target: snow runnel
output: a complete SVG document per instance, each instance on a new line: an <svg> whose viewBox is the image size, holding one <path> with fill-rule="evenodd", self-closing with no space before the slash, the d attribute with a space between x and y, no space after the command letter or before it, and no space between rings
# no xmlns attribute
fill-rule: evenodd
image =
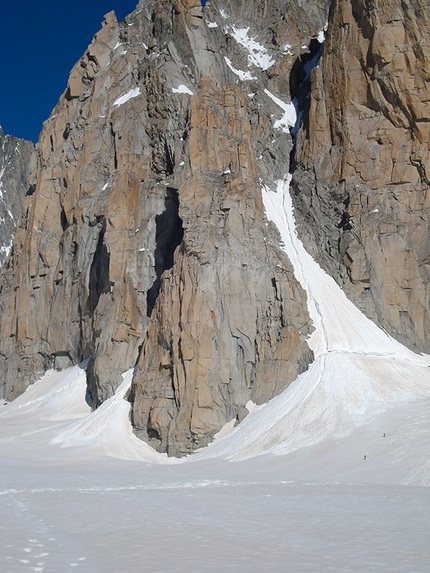
<svg viewBox="0 0 430 573"><path fill-rule="evenodd" d="M310 339L309 344L317 357L324 352L337 351L396 357L419 362L426 366L430 364L430 357L417 355L392 338L369 319L349 300L337 284L312 258L306 251L295 230L292 201L289 192L289 184L291 176L287 175L285 179L277 182L277 191L273 192L263 186L263 198L267 216L278 228L283 243L281 247L286 253L292 262L296 276L307 294L310 315L316 328Z"/></svg>

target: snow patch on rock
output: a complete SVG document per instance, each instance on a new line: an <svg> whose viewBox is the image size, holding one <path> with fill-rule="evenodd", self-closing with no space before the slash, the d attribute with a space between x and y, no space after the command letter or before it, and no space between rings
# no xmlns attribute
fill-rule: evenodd
<svg viewBox="0 0 430 573"><path fill-rule="evenodd" d="M245 28L238 28L230 25L229 32L234 39L247 50L249 63L264 70L266 70L276 62L271 56L265 47L253 38L249 37L248 33L249 31L249 27Z"/></svg>
<svg viewBox="0 0 430 573"><path fill-rule="evenodd" d="M174 93L185 94L194 95L194 94L188 87L183 84L181 84L176 88L172 88L172 92Z"/></svg>
<svg viewBox="0 0 430 573"><path fill-rule="evenodd" d="M139 87L137 87L132 89L125 94L116 99L113 104L114 106L118 107L122 105L131 99L137 97L141 92Z"/></svg>
<svg viewBox="0 0 430 573"><path fill-rule="evenodd" d="M232 65L231 60L227 57L225 56L224 58L228 66L232 72L236 75L243 81L250 81L258 78L252 75L249 71L243 71L236 68Z"/></svg>
<svg viewBox="0 0 430 573"><path fill-rule="evenodd" d="M293 103L286 103L278 98L268 90L264 88L264 93L275 103L284 111L284 115L279 119L275 121L274 126L275 129L279 129L285 133L289 133L291 127L295 125L297 117L296 109Z"/></svg>

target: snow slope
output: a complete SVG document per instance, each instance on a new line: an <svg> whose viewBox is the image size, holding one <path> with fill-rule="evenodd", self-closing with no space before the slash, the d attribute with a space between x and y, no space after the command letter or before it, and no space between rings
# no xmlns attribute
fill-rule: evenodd
<svg viewBox="0 0 430 573"><path fill-rule="evenodd" d="M84 371L77 366L62 373L50 372L15 402L2 407L0 417L0 571L7 573L30 572L56 573L81 571L86 573L193 572L245 571L250 572L369 572L425 573L430 570L430 553L428 541L429 488L413 485L428 480L428 437L430 429L430 401L425 399L406 402L386 411L346 437L325 440L307 448L299 448L290 454L256 456L237 463L218 458L168 461L136 440L130 433L127 416L128 407L121 397L131 377L128 372L121 389L105 408L89 415L85 400ZM265 406L247 418L266 410Z"/></svg>
<svg viewBox="0 0 430 573"><path fill-rule="evenodd" d="M429 573L430 549L428 530L430 468L430 360L403 347L365 318L344 296L339 288L308 255L296 235L287 180L278 182L276 192L262 188L267 217L278 226L283 246L308 294L309 309L316 328L309 341L315 355L315 363L280 395L254 411L236 428L199 453L187 459L171 460L153 451L133 435L128 417L129 404L124 400L133 372L127 372L117 394L92 413L86 402L85 363L62 372L49 372L14 402L0 406L0 571L7 573L29 572L60 573L72 571L90 573L243 571L252 572L368 572Z"/></svg>
<svg viewBox="0 0 430 573"><path fill-rule="evenodd" d="M284 181L278 181L276 193L263 185L263 198L268 219L275 223L281 235L282 247L292 262L296 276L307 293L309 312L316 328L308 341L316 357L313 364L284 392L258 411L248 416L232 435L214 444L200 456L224 456L234 460L269 452L283 454L318 443L327 438L336 439L346 437L356 428L368 423L391 408L406 406L411 401L430 397L430 357L414 353L390 337L362 314L346 297L335 281L324 272L305 250L295 230L288 176ZM421 485L430 485L429 475Z"/></svg>

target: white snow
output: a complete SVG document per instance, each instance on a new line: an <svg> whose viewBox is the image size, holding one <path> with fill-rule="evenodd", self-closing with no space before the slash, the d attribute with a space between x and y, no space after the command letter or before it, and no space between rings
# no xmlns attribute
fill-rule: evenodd
<svg viewBox="0 0 430 573"><path fill-rule="evenodd" d="M257 79L256 77L252 75L249 71L244 71L237 69L232 65L231 60L227 57L225 56L224 58L228 66L232 72L236 75L243 81L248 81L252 80Z"/></svg>
<svg viewBox="0 0 430 573"><path fill-rule="evenodd" d="M276 191L263 184L262 194L268 218L278 227L284 249L292 263L297 278L308 293L309 311L316 327L308 342L316 355L312 366L278 396L260 408L248 402L249 414L237 428L225 427L214 444L189 458L173 460L152 450L132 434L127 397L133 371L126 372L116 394L93 413L85 400L86 386L85 364L60 372L50 371L12 403L0 405L0 570L8 573L81 571L88 573L130 573L138 571L187 573L191 571L216 573L220 571L326 573L427 573L430 569L430 545L427 540L430 497L430 357L413 353L381 331L349 302L335 282L308 256L296 233L287 178L276 184Z"/></svg>
<svg viewBox="0 0 430 573"><path fill-rule="evenodd" d="M122 105L131 99L137 97L141 92L139 87L137 87L130 90L125 94L121 96L114 101L113 105L118 107Z"/></svg>
<svg viewBox="0 0 430 573"><path fill-rule="evenodd" d="M254 38L248 37L249 28L238 28L234 26L231 26L227 29L233 38L248 51L248 57L249 63L264 70L266 70L274 64L275 60L270 55L267 49Z"/></svg>
<svg viewBox="0 0 430 573"><path fill-rule="evenodd" d="M137 562L141 571L186 573L193 571L216 573L220 571L327 573L338 572L427 573L430 560L428 538L429 488L416 487L429 481L429 460L430 402L427 398L407 402L384 412L347 436L328 439L308 448L300 448L289 454L261 456L234 463L219 458L170 460L154 452L132 435L128 418L129 405L120 397L128 391L130 371L115 396L91 414L85 400L85 377L83 368L75 367L63 372L50 372L14 402L0 407L0 510L3 526L0 542L0 570L13 573L34 571L135 572ZM246 423L266 411L270 403L249 415L229 437L220 438L219 445L228 443ZM243 435L238 449L247 444L247 437ZM313 404L321 411L326 405ZM334 397L340 403L346 396ZM300 426L293 431L300 435Z"/></svg>
<svg viewBox="0 0 430 573"><path fill-rule="evenodd" d="M284 115L279 119L275 121L274 126L275 129L279 129L285 133L289 133L289 128L294 126L296 122L297 116L296 110L294 104L292 103L287 104L278 98L268 90L264 89L265 94L284 111Z"/></svg>
<svg viewBox="0 0 430 573"><path fill-rule="evenodd" d="M278 228L284 249L293 265L295 275L307 293L309 313L316 328L308 340L316 359L309 369L282 393L257 412L247 417L227 439L219 440L199 456L203 458L218 456L239 460L266 453L286 454L330 440L348 440L357 430L385 415L390 426L390 411L395 408L397 412L409 410L414 402L423 400L424 409L430 407L430 356L415 354L390 337L362 314L347 298L332 278L321 269L305 250L295 231L288 176L285 180L278 181L276 193L263 185L263 198L267 216ZM430 463L430 443L424 447L424 462L416 468L405 465L402 479L407 479L408 471L417 476L416 485L430 485L430 473L425 469Z"/></svg>
<svg viewBox="0 0 430 573"><path fill-rule="evenodd" d="M217 28L218 26L219 25L215 22L208 22L210 21L206 22L206 23L209 29L210 28Z"/></svg>
<svg viewBox="0 0 430 573"><path fill-rule="evenodd" d="M326 31L322 30L318 33L317 39L319 43L323 43L325 40L325 32Z"/></svg>
<svg viewBox="0 0 430 573"><path fill-rule="evenodd" d="M59 444L63 447L80 447L82 452L88 445L93 453L97 451L97 455L106 455L122 459L143 459L149 461L153 459L158 460L162 457L146 444L134 436L128 417L130 405L124 398L126 392L130 389L133 373L132 369L123 375L123 382L119 387L113 397L107 400L96 410L90 415L81 420L71 423L65 430L58 432L51 442L55 444Z"/></svg>
<svg viewBox="0 0 430 573"><path fill-rule="evenodd" d="M12 238L9 243L0 247L0 251L4 257L5 258L7 258L9 255L12 248L13 242ZM0 267L1 269L1 265Z"/></svg>
<svg viewBox="0 0 430 573"><path fill-rule="evenodd" d="M183 84L181 84L176 88L172 88L172 92L174 93L185 94L194 95L194 94L188 87Z"/></svg>

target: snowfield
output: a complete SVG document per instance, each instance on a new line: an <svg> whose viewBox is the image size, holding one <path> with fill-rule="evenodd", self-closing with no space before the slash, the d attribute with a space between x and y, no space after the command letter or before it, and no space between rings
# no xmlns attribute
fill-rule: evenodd
<svg viewBox="0 0 430 573"><path fill-rule="evenodd" d="M189 458L176 460L157 453L133 435L128 418L129 404L123 399L131 383L132 371L127 372L117 394L92 413L85 401L85 364L46 375L12 403L0 406L0 571L5 573L26 572L62 573L209 572L280 572L304 573L353 572L428 573L430 569L430 538L428 524L430 503L430 357L412 353L374 325L349 302L334 281L308 255L296 235L287 178L277 183L276 191L262 186L267 217L278 226L283 247L293 264L297 278L308 293L309 310L316 328L309 341L315 355L315 363L281 394L262 407L254 409L239 426L222 434L213 444Z"/></svg>

